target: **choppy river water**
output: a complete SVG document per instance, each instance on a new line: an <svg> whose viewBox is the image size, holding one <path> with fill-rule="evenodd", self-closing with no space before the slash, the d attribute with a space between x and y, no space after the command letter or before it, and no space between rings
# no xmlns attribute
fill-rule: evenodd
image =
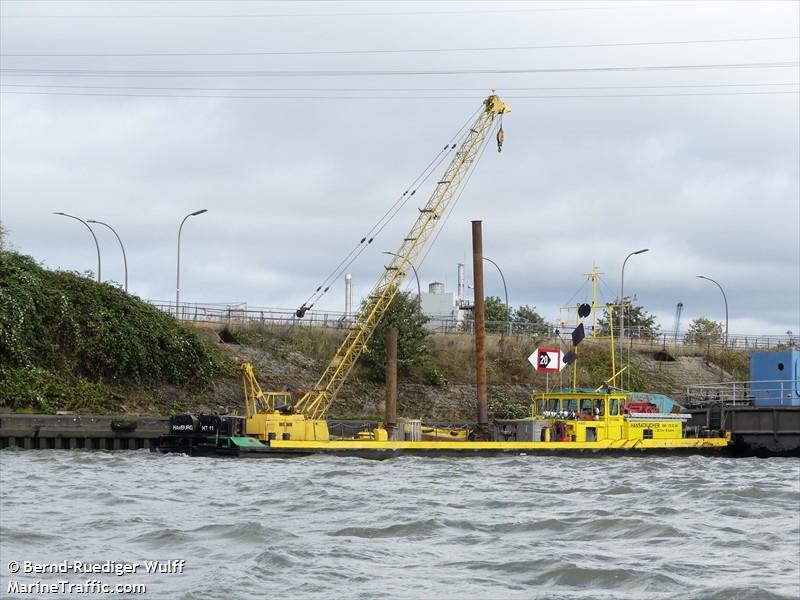
<svg viewBox="0 0 800 600"><path fill-rule="evenodd" d="M0 461L0 597L41 598L112 598L91 586L144 584L147 591L128 598L347 598L351 597L446 598L792 598L800 598L800 459L738 459L699 457L548 458L531 456L457 459L404 458L381 461L329 457L247 460L163 456L146 452L2 451ZM62 581L85 586L80 594L42 588ZM24 573L37 563L72 569L65 573ZM75 572L74 562L99 564L100 573ZM135 573L102 573L114 565L138 565ZM147 573L148 561L158 561L168 573ZM31 595L10 587L13 583L37 586ZM13 562L20 572L9 572Z"/></svg>

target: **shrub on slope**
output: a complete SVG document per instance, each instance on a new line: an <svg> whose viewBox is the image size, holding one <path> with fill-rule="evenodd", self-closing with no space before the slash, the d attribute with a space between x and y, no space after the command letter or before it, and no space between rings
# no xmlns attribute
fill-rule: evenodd
<svg viewBox="0 0 800 600"><path fill-rule="evenodd" d="M3 251L0 255L0 403L13 407L30 406L41 409L62 408L101 394L105 385L121 388L167 384L183 387L202 387L231 370L214 348L159 310L108 284L99 284L75 273L47 271L29 257Z"/></svg>

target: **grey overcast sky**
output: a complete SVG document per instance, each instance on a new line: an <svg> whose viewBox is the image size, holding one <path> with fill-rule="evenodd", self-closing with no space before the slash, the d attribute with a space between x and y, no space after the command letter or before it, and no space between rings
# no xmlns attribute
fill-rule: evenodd
<svg viewBox="0 0 800 600"><path fill-rule="evenodd" d="M431 2L93 1L1 1L0 217L12 247L55 269L96 270L95 247L80 223L50 214L58 210L115 226L127 249L131 292L149 300L174 300L177 227L185 214L206 207L209 213L189 219L182 233L181 300L296 309L494 89L509 103L503 153L488 149L419 272L424 285L436 279L455 289L457 262L465 262L471 280L470 219L483 219L484 250L505 272L511 305L533 304L548 321L567 317L560 306L592 298L585 275L595 263L601 272L600 301L611 301L619 293L621 265L627 253L646 247L650 252L628 260L624 289L671 330L677 301L684 304L683 325L699 316L725 320L720 291L699 273L719 281L728 295L731 334L776 334L800 331L800 3L788 1ZM366 295L386 262L380 251L396 251L418 208L410 203L351 269L357 296ZM97 226L104 280L123 281L122 254L111 231ZM317 309L344 310L344 282L338 279ZM487 294L503 296L498 275L486 269ZM419 190L420 204L432 188Z"/></svg>

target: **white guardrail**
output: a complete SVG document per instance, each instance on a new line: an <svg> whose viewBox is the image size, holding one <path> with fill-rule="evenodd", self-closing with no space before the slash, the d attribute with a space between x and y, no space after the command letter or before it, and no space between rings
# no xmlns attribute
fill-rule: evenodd
<svg viewBox="0 0 800 600"><path fill-rule="evenodd" d="M181 320L242 325L250 323L291 326L347 328L354 322L354 315L348 315L343 312L310 310L306 312L303 318L297 318L294 309L258 307L250 307L246 304L181 303L176 307L175 302L150 301L156 308ZM800 335L752 335L730 334L726 340L722 337L715 339L689 339L684 331L680 334L643 331L639 327L626 328L626 342L665 345L687 345L765 350L800 345ZM550 324L496 321L486 321L487 332L546 337L554 337L560 334L568 339L572 328L557 328ZM446 334L473 333L474 321L449 318L430 318L427 327L431 332ZM585 326L587 339L592 337L592 326Z"/></svg>
<svg viewBox="0 0 800 600"><path fill-rule="evenodd" d="M765 381L727 382L709 384L696 384L687 386L685 401L686 407L725 406L752 405L756 399L768 401L770 405L793 405L793 400L800 397L800 380L769 380Z"/></svg>

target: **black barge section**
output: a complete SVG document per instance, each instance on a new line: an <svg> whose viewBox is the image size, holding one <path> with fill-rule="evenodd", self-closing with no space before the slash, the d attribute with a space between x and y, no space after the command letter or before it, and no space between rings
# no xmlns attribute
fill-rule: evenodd
<svg viewBox="0 0 800 600"><path fill-rule="evenodd" d="M800 406L709 405L705 407L688 409L692 416L691 424L705 429L730 431L733 443L729 451L735 456L756 456L761 457L784 456L800 457Z"/></svg>

